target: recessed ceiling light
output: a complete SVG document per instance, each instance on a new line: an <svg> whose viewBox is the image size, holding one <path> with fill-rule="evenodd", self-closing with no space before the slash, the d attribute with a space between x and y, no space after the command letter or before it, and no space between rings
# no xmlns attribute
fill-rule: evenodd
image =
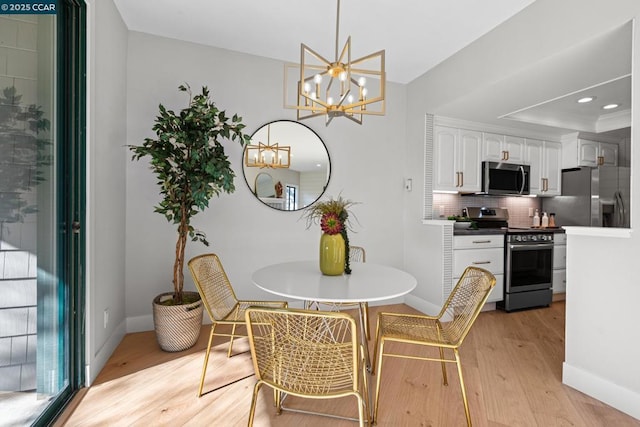
<svg viewBox="0 0 640 427"><path fill-rule="evenodd" d="M608 104L602 107L602 108L606 110L618 108L619 104L611 103L613 104Z"/></svg>
<svg viewBox="0 0 640 427"><path fill-rule="evenodd" d="M596 97L588 96L586 97L584 97L577 100L578 103L587 103L591 102L596 99Z"/></svg>

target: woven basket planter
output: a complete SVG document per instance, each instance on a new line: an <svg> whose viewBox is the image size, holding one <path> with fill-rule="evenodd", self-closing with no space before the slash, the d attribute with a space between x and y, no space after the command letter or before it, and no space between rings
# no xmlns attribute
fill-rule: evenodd
<svg viewBox="0 0 640 427"><path fill-rule="evenodd" d="M182 351L190 348L195 345L199 337L203 318L203 305L201 299L193 303L173 306L167 306L159 303L167 296L172 296L174 293L164 293L157 296L153 301L153 314L154 326L157 340L162 350L170 352ZM184 292L184 295L199 295L195 292Z"/></svg>

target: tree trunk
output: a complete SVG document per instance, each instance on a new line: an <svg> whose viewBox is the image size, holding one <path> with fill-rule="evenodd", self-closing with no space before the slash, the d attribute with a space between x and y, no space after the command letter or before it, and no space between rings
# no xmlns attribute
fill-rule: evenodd
<svg viewBox="0 0 640 427"><path fill-rule="evenodd" d="M184 266L184 257L188 231L188 227L186 223L186 216L183 208L182 207L183 212L180 225L178 231L178 239L176 245L176 254L174 266L174 303L177 305L182 304L182 295L184 280L183 268Z"/></svg>

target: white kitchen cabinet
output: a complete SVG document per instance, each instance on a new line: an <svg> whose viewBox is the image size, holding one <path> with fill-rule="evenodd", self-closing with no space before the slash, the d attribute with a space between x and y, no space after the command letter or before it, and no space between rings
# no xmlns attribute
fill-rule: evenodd
<svg viewBox="0 0 640 427"><path fill-rule="evenodd" d="M504 235L500 234L494 235L470 235L454 236L453 249L452 287L456 284L467 266L472 266L479 267L490 271L496 278L496 284L489 297L487 302L494 302L503 300L504 286Z"/></svg>
<svg viewBox="0 0 640 427"><path fill-rule="evenodd" d="M439 191L475 192L481 190L481 165L482 133L480 132L441 126L434 126L434 140L433 189Z"/></svg>
<svg viewBox="0 0 640 427"><path fill-rule="evenodd" d="M561 194L562 147L559 143L530 139L526 139L525 148L525 163L530 164L530 194L542 196L555 196Z"/></svg>
<svg viewBox="0 0 640 427"><path fill-rule="evenodd" d="M617 144L578 139L578 166L582 166L595 167L604 165L613 166L617 166L618 150L618 146Z"/></svg>
<svg viewBox="0 0 640 427"><path fill-rule="evenodd" d="M564 143L563 149L565 158L563 167L567 168L578 167L582 167L614 166L618 166L618 152L619 148L619 144L582 139L579 139Z"/></svg>
<svg viewBox="0 0 640 427"><path fill-rule="evenodd" d="M524 163L525 143L525 139L520 137L516 137L508 135L502 135L491 133L483 133L483 148L482 159L486 161L504 162L520 164Z"/></svg>
<svg viewBox="0 0 640 427"><path fill-rule="evenodd" d="M554 233L554 240L553 267L552 285L553 293L566 293L566 234L562 233Z"/></svg>

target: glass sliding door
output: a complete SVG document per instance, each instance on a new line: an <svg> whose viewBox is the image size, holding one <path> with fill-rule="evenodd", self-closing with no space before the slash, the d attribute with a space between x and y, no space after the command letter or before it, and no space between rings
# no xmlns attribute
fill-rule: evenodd
<svg viewBox="0 0 640 427"><path fill-rule="evenodd" d="M84 313L82 273L84 254L84 239L80 227L84 214L84 5L59 0L48 13L8 13L3 6L0 15L0 157L0 425L16 425L47 424L82 384L84 340L81 327ZM36 2L26 1L14 12L24 12Z"/></svg>

